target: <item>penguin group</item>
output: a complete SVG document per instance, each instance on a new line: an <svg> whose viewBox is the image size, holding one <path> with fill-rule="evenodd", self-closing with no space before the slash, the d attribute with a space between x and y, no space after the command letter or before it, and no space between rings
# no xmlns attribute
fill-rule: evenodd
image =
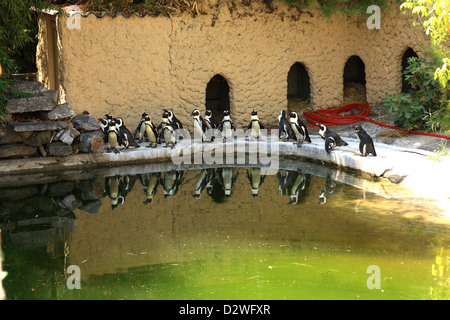
<svg viewBox="0 0 450 320"><path fill-rule="evenodd" d="M164 147L174 148L179 138L186 138L189 132L183 128L181 121L177 118L172 110L163 109L162 118L159 124L155 125L147 112L142 113L140 121L133 134L126 127L122 118L106 114L105 118L99 119L100 129L104 135L104 140L107 147L107 152L119 153L120 146L126 149L130 147L139 148L139 143L150 142L146 147L155 148L164 142ZM193 132L194 138L199 138L203 142L213 142L218 135L222 138L223 142L232 141L237 128L233 121L229 110L224 110L220 124L214 117L211 110L207 109L202 117L199 109L194 109L190 115L193 119ZM305 142L312 143L307 127L296 112L281 110L278 116L278 138L283 141L294 140L297 147L301 147ZM349 145L339 135L324 124L317 123L320 137L324 140L325 151L329 154L337 147ZM360 125L355 125L354 131L359 141L359 150L362 156L377 156L372 138L367 133ZM257 110L253 109L250 114L250 121L246 127L249 140L260 140L265 127L258 115Z"/></svg>

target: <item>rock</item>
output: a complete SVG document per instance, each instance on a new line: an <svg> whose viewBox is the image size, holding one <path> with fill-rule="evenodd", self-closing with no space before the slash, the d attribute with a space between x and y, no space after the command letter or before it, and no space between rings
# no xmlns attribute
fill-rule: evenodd
<svg viewBox="0 0 450 320"><path fill-rule="evenodd" d="M24 113L30 112L45 111L50 111L53 109L53 105L55 98L55 93L57 98L57 90L48 90L42 94L37 96L21 98L9 98L7 104L7 108L11 114Z"/></svg>
<svg viewBox="0 0 450 320"><path fill-rule="evenodd" d="M65 129L61 130L55 135L54 140L55 141L60 141L68 145L72 145L73 142L75 138L77 138L80 134L80 132L74 128L72 127L68 127Z"/></svg>
<svg viewBox="0 0 450 320"><path fill-rule="evenodd" d="M37 81L16 80L12 83L11 82L10 88L20 92L24 92L34 94L41 94L49 90L41 83Z"/></svg>
<svg viewBox="0 0 450 320"><path fill-rule="evenodd" d="M1 159L8 158L19 158L28 157L36 154L37 152L37 148L20 144L8 144L0 146L0 157Z"/></svg>
<svg viewBox="0 0 450 320"><path fill-rule="evenodd" d="M104 179L92 179L90 180L84 180L80 181L80 195L82 202L87 201L98 200L102 198L103 198L104 194L105 185L104 183Z"/></svg>
<svg viewBox="0 0 450 320"><path fill-rule="evenodd" d="M54 197L61 196L65 196L72 193L74 189L74 182L72 181L60 181L58 182L52 183L48 185L48 187L47 191L49 196Z"/></svg>
<svg viewBox="0 0 450 320"><path fill-rule="evenodd" d="M95 131L99 129L100 127L96 119L91 115L84 114L80 114L75 116L71 119L72 125L73 123L74 128L81 132L82 131Z"/></svg>
<svg viewBox="0 0 450 320"><path fill-rule="evenodd" d="M48 145L48 154L49 156L62 157L68 156L72 154L73 152L72 146L66 144L62 142L54 142Z"/></svg>
<svg viewBox="0 0 450 320"><path fill-rule="evenodd" d="M0 145L7 144L19 143L23 141L23 139L22 135L16 132L9 127L0 130Z"/></svg>
<svg viewBox="0 0 450 320"><path fill-rule="evenodd" d="M51 139L52 135L52 131L48 130L46 131L41 131L35 132L29 137L23 141L24 144L29 146L38 147L49 143Z"/></svg>
<svg viewBox="0 0 450 320"><path fill-rule="evenodd" d="M92 214L97 214L102 204L100 200L93 200L91 201L84 201L80 207L79 205L79 209Z"/></svg>
<svg viewBox="0 0 450 320"><path fill-rule="evenodd" d="M69 118L74 115L74 112L71 107L69 103L63 103L65 104L60 104L58 105L52 110L43 114L42 119L45 120L58 120L65 119Z"/></svg>
<svg viewBox="0 0 450 320"><path fill-rule="evenodd" d="M73 194L72 194L65 196L63 199L57 202L60 207L68 209L69 211L73 211L79 207L82 203L81 201L76 198Z"/></svg>
<svg viewBox="0 0 450 320"><path fill-rule="evenodd" d="M34 131L58 130L65 129L68 125L69 124L62 122L18 122L16 123L11 123L9 124L13 129L15 132Z"/></svg>
<svg viewBox="0 0 450 320"><path fill-rule="evenodd" d="M83 132L80 134L79 145L79 151L83 153L103 153L104 148L103 135L100 131L95 131Z"/></svg>

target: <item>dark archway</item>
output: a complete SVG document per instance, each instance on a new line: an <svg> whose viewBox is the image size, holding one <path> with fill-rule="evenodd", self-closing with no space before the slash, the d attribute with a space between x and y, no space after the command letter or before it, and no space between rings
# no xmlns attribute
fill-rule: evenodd
<svg viewBox="0 0 450 320"><path fill-rule="evenodd" d="M414 57L418 57L418 56L415 51L411 48L409 47L405 52L403 55L402 60L402 92L405 93L413 89L410 84L406 81L405 76L405 71L409 64L408 61L409 58Z"/></svg>
<svg viewBox="0 0 450 320"><path fill-rule="evenodd" d="M216 74L208 83L206 89L206 98L205 105L206 109L211 110L215 119L220 123L223 117L223 111L230 110L229 86L227 81L222 75Z"/></svg>
<svg viewBox="0 0 450 320"><path fill-rule="evenodd" d="M288 110L293 111L300 113L309 109L310 103L311 88L310 87L310 78L307 70L305 66L299 62L295 62L291 67L288 73L287 78L287 88Z"/></svg>
<svg viewBox="0 0 450 320"><path fill-rule="evenodd" d="M344 87L344 104L355 103L362 103L366 102L366 81L365 64L358 56L354 55L349 58L346 63L344 69L343 77Z"/></svg>

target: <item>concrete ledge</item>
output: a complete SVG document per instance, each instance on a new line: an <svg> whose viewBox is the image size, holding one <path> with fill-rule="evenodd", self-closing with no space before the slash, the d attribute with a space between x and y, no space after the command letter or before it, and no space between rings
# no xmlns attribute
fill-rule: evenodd
<svg viewBox="0 0 450 320"><path fill-rule="evenodd" d="M426 150L410 149L376 143L377 157L364 157L359 154L359 142L355 139L347 138L348 146L344 147L338 147L328 155L325 151L324 142L320 136L311 135L312 143L306 143L299 148L293 142L271 141L244 141L240 139L225 144L221 142L201 143L196 140L178 142L174 149L164 147L160 145L156 148L147 148L148 143L142 143L140 148L124 150L117 154L112 153L94 154L80 154L62 158L38 158L7 160L0 161L0 176L10 176L27 174L39 174L43 176L49 172L66 172L72 170L90 171L100 168L109 168L114 171L120 172L124 167L134 165L148 165L158 163L168 163L173 170L205 167L204 158L202 161L202 154L211 154L211 149L235 152L246 152L248 157L248 150L268 150L278 154L281 159L310 159L318 163L330 164L339 168L351 169L370 176L385 178L392 182L401 184L426 197L450 199L450 188L444 186L450 181L450 157L446 156L442 157L440 161L435 161L430 158L435 154ZM227 163L224 156L224 163L210 163L205 165L218 167L229 166L253 166L248 158L242 163L236 163L236 156L233 163ZM193 156L184 158L191 160L180 163L180 156L188 154ZM261 166L272 166L277 169L276 164L270 163ZM258 160L256 165L262 165Z"/></svg>

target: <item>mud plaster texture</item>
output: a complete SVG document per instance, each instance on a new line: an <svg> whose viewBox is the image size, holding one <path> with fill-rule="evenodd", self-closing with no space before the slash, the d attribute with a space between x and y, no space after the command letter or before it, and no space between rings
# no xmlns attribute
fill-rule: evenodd
<svg viewBox="0 0 450 320"><path fill-rule="evenodd" d="M192 133L193 126L191 111L197 108L204 114L207 84L215 74L222 75L228 82L231 114L238 127L247 126L252 108L256 110L267 127L276 126L279 111L288 107L287 90L287 75L293 63L300 62L305 66L310 79L311 107L318 110L344 104L343 70L346 62L353 55L359 56L365 64L366 99L369 104L375 104L387 96L401 91L402 57L409 46L421 57L427 40L422 30L413 28L410 21L395 8L382 13L381 29L368 30L365 20L358 22L342 16L327 18L314 11L300 11L289 8L280 1L274 1L270 7L259 0L246 5L238 1L198 1L202 14L195 17L186 13L176 16L143 17L122 15L97 17L93 15L79 15L79 29L66 27L69 17L58 15L56 20L61 102L69 102L77 114L87 110L97 118L107 113L122 117L130 128L134 129L144 111L148 112L156 123L160 121L163 107L170 108ZM38 80L47 84L46 41L46 26L41 20L37 54Z"/></svg>

